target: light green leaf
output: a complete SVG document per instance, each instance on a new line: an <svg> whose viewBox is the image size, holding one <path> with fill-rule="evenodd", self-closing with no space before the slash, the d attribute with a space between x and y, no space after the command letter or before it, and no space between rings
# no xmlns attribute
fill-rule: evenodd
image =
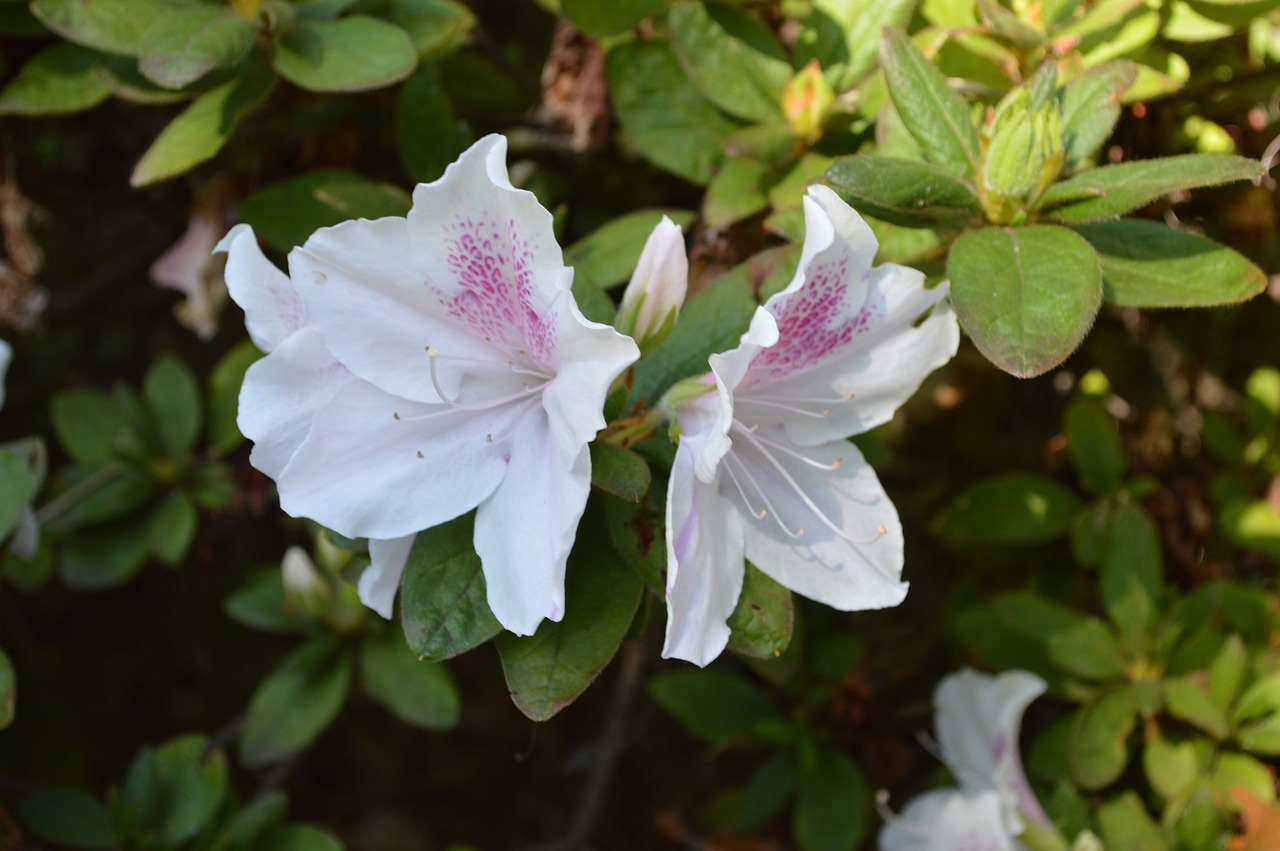
<svg viewBox="0 0 1280 851"><path fill-rule="evenodd" d="M228 769L222 750L210 749L207 738L200 735L186 735L166 742L156 749L146 748L135 759L129 769L120 793L112 801L113 821L132 825L140 834L152 836L153 847L172 849L196 837L215 815L229 792Z"/></svg>
<svg viewBox="0 0 1280 851"><path fill-rule="evenodd" d="M135 187L146 186L178 175L214 157L228 140L236 124L265 100L275 82L275 77L264 72L252 71L209 90L198 97L163 130L144 154L131 175L130 184Z"/></svg>
<svg viewBox="0 0 1280 851"><path fill-rule="evenodd" d="M1247 755L1236 753L1221 753L1208 782L1223 798L1227 798L1233 788L1244 787L1268 804L1275 804L1276 794L1273 770L1261 762Z"/></svg>
<svg viewBox="0 0 1280 851"><path fill-rule="evenodd" d="M1099 260L1087 240L1064 228L1042 225L1014 228L992 228L964 233L952 246L946 266L951 282L951 298L961 325L986 357L1005 371L1025 379L1044 373L1065 359L1079 344L1093 323L1101 302L1101 276Z"/></svg>
<svg viewBox="0 0 1280 851"><path fill-rule="evenodd" d="M17 524L25 508L29 506L44 480L46 467L46 451L43 441L36 436L0 445L0 542L4 541Z"/></svg>
<svg viewBox="0 0 1280 851"><path fill-rule="evenodd" d="M796 67L802 67L811 59L818 59L836 93L848 91L864 76L875 68L879 56L880 34L884 26L906 28L918 0L880 0L871 4L860 0L816 0L814 13L804 23L831 43L827 50L820 51L803 29L794 47Z"/></svg>
<svg viewBox="0 0 1280 851"><path fill-rule="evenodd" d="M148 105L170 104L191 100L199 94L194 87L190 90L173 90L160 87L141 75L135 59L119 56L104 56L94 69L94 77L110 94L127 102Z"/></svg>
<svg viewBox="0 0 1280 851"><path fill-rule="evenodd" d="M250 21L236 14L228 7L198 4L169 9L148 28L139 45L139 71L148 79L165 88L180 89L199 79L213 69L233 65L247 55L257 36L257 27Z"/></svg>
<svg viewBox="0 0 1280 851"><path fill-rule="evenodd" d="M1167 800L1176 798L1190 790L1199 778L1200 766L1194 743L1190 741L1173 742L1157 734L1146 741L1143 750L1143 764L1144 772L1153 789Z"/></svg>
<svg viewBox="0 0 1280 851"><path fill-rule="evenodd" d="M44 50L26 63L18 74L0 93L0 115L20 115L31 116L68 114L92 108L106 99L110 94L96 76L95 70L101 58L100 54L73 44L61 43Z"/></svg>
<svg viewBox="0 0 1280 851"><path fill-rule="evenodd" d="M900 29L889 27L884 29L881 45L881 63L889 91L898 113L907 129L920 145L926 157L960 178L972 180L977 172L979 144L977 133L971 121L969 108L964 99L949 86L946 79L933 63L929 61Z"/></svg>
<svg viewBox="0 0 1280 851"><path fill-rule="evenodd" d="M785 717L770 699L749 682L737 675L709 670L682 669L669 673L660 674L650 679L649 690L655 701L673 715L693 733L714 745L722 745L733 739L749 735L762 723L785 721Z"/></svg>
<svg viewBox="0 0 1280 851"><path fill-rule="evenodd" d="M302 21L278 43L272 63L279 74L301 88L321 92L356 92L384 87L410 76L417 64L417 51L405 30L385 21L362 15L351 15L340 19Z"/></svg>
<svg viewBox="0 0 1280 851"><path fill-rule="evenodd" d="M1089 69L1069 81L1062 89L1062 129L1065 153L1063 167L1064 173L1070 173L1093 157L1112 132L1121 112L1120 98L1135 81L1138 68L1131 62L1118 60Z"/></svg>
<svg viewBox="0 0 1280 851"><path fill-rule="evenodd" d="M950 544L957 547L1034 544L1057 539L1068 532L1074 514L1081 504L1079 498L1069 490L1049 479L1022 473L1012 473L982 481L968 488L951 503L937 522L938 533Z"/></svg>
<svg viewBox="0 0 1280 851"><path fill-rule="evenodd" d="M1197 679L1182 677L1165 679L1164 686L1165 703L1169 714L1173 717L1193 725L1219 740L1224 739L1230 730L1225 713L1216 705L1208 692Z"/></svg>
<svg viewBox="0 0 1280 851"><path fill-rule="evenodd" d="M67 789L46 789L34 792L21 799L18 809L18 815L24 827L39 839L70 848L92 851L107 851L116 847L110 815L106 807L96 799L85 793Z"/></svg>
<svg viewBox="0 0 1280 851"><path fill-rule="evenodd" d="M1124 219L1078 225L1076 229L1095 249L1101 262L1104 298L1112 304L1140 307L1200 307L1242 302L1260 293L1266 286L1266 275L1257 266L1230 248L1201 236L1176 230L1156 222Z"/></svg>
<svg viewBox="0 0 1280 851"><path fill-rule="evenodd" d="M769 202L764 190L766 180L771 170L770 165L742 157L731 157L724 162L712 180L704 197L702 214L707 227L718 228L733 224L768 208Z"/></svg>
<svg viewBox="0 0 1280 851"><path fill-rule="evenodd" d="M1127 738L1137 724L1137 714L1132 695L1128 687L1118 687L1101 693L1077 712L1071 730L1071 744L1068 759L1073 779L1084 790L1100 789L1114 782L1123 771L1128 760Z"/></svg>
<svg viewBox="0 0 1280 851"><path fill-rule="evenodd" d="M1233 499L1224 504L1218 518L1220 527L1228 538L1244 548L1280 555L1280 511L1266 499Z"/></svg>
<svg viewBox="0 0 1280 851"><path fill-rule="evenodd" d="M430 182L440 177L447 165L454 161L470 142L471 135L464 122L457 121L450 103L440 85L436 67L430 63L422 63L401 88L397 108L397 133L401 161L407 174L416 182Z"/></svg>
<svg viewBox="0 0 1280 851"><path fill-rule="evenodd" d="M335 718L345 701L351 674L351 656L344 644L331 636L314 639L290 655L259 685L250 701L240 742L240 760L247 766L253 768L269 765L285 759L309 745Z"/></svg>
<svg viewBox="0 0 1280 851"><path fill-rule="evenodd" d="M626 281L631 277L648 237L664 216L669 217L675 224L685 227L693 220L694 214L687 210L665 208L634 211L614 219L566 248L564 254L565 264L574 268L575 278L584 277L599 288L607 288Z"/></svg>
<svg viewBox="0 0 1280 851"><path fill-rule="evenodd" d="M1258 178L1264 173L1260 162L1235 155L1188 154L1105 166L1087 170L1050 188L1041 198L1038 209L1061 222L1078 223L1107 219L1134 210L1172 192Z"/></svg>
<svg viewBox="0 0 1280 851"><path fill-rule="evenodd" d="M401 586L401 615L406 638L410 647L427 661L436 661L454 657L487 641L499 632L501 627L488 607L486 586L479 558L473 546L473 513L419 533L408 558Z"/></svg>
<svg viewBox="0 0 1280 851"><path fill-rule="evenodd" d="M724 157L728 139L741 125L721 112L694 89L670 46L661 42L633 41L609 51L606 60L606 71L612 102L621 126L639 152L658 166L697 184L707 184Z"/></svg>
<svg viewBox="0 0 1280 851"><path fill-rule="evenodd" d="M1099 590L1104 606L1128 649L1137 652L1143 647L1148 629L1157 610L1158 596L1163 586L1163 564L1160 537L1155 524L1140 505L1124 503L1117 506L1108 519L1108 525L1099 573Z"/></svg>
<svg viewBox="0 0 1280 851"><path fill-rule="evenodd" d="M1230 708L1244 682L1248 664L1248 649L1239 635L1232 633L1224 643L1213 661L1209 671L1209 692L1215 703L1225 712Z"/></svg>
<svg viewBox="0 0 1280 851"><path fill-rule="evenodd" d="M1169 845L1159 825L1152 819L1142 801L1133 791L1127 791L1098 807L1096 817L1103 847L1109 849L1124 849L1128 851L1167 851Z"/></svg>
<svg viewBox="0 0 1280 851"><path fill-rule="evenodd" d="M1113 632L1105 623L1096 618L1089 617L1068 628L1056 630L1048 635L1046 643L1051 661L1061 670L1084 679L1105 682L1123 679L1126 671L1125 658Z"/></svg>
<svg viewBox="0 0 1280 851"><path fill-rule="evenodd" d="M860 212L897 225L917 228L962 227L981 206L972 186L940 167L922 161L870 155L857 155L836 160L827 170L824 181Z"/></svg>
<svg viewBox="0 0 1280 851"><path fill-rule="evenodd" d="M835 750L823 750L819 756L817 764L812 770L801 773L793 829L800 848L804 851L849 851L858 847L867 829L867 806L870 796L865 778L856 763L843 753Z"/></svg>
<svg viewBox="0 0 1280 851"><path fill-rule="evenodd" d="M361 685L366 694L388 709L401 720L426 729L447 730L457 726L461 709L458 691L446 667L440 663L419 661L397 631L380 636L367 636L361 647L360 666Z"/></svg>
<svg viewBox="0 0 1280 851"><path fill-rule="evenodd" d="M33 14L47 27L70 42L111 53L133 56L137 55L144 35L155 20L172 10L172 5L161 0L33 0L30 7Z"/></svg>
<svg viewBox="0 0 1280 851"><path fill-rule="evenodd" d="M668 15L668 25L673 46L692 83L705 98L729 114L749 121L758 122L780 118L783 87L791 76L791 68L771 32L744 13L726 6L708 6L698 2L682 2L672 7Z"/></svg>
<svg viewBox="0 0 1280 851"><path fill-rule="evenodd" d="M171 355L165 354L156 360L145 375L143 383L143 396L169 454L180 457L189 454L195 445L203 419L201 395L194 376L184 364Z"/></svg>
<svg viewBox="0 0 1280 851"><path fill-rule="evenodd" d="M747 562L743 586L736 605L726 622L731 631L727 647L733 652L756 658L771 659L780 656L790 644L794 623L793 599L790 591L751 564Z"/></svg>

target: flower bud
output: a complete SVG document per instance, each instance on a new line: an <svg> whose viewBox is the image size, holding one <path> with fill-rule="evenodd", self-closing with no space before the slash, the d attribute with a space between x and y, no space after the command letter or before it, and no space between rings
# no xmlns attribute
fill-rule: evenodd
<svg viewBox="0 0 1280 851"><path fill-rule="evenodd" d="M821 137L824 120L835 100L835 94L816 59L811 61L785 84L782 99L782 110L791 126L799 136L811 143Z"/></svg>
<svg viewBox="0 0 1280 851"><path fill-rule="evenodd" d="M669 334L685 298L688 284L688 262L681 228L665 216L647 239L634 273L624 293L616 323L617 331L632 337L644 352L652 350Z"/></svg>
<svg viewBox="0 0 1280 851"><path fill-rule="evenodd" d="M286 607L298 613L318 617L324 614L332 595L332 589L316 567L309 555L301 547L291 546L286 550L282 562L282 577Z"/></svg>
<svg viewBox="0 0 1280 851"><path fill-rule="evenodd" d="M983 175L983 187L988 197L986 205L988 215L996 223L1008 222L1022 207L1022 202L1034 199L1057 178L1064 155L1061 106L1052 95L1052 80L1046 85L1039 73L1032 83L1013 92L1001 103L984 132L988 144Z"/></svg>

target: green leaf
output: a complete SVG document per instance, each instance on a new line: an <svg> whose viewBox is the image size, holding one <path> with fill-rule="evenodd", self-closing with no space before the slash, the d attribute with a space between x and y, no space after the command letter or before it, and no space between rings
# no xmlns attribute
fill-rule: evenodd
<svg viewBox="0 0 1280 851"><path fill-rule="evenodd" d="M363 15L352 15L334 20L303 20L277 44L273 59L274 68L283 77L301 88L319 92L357 92L388 86L409 76L417 66L417 51L405 30L391 23Z"/></svg>
<svg viewBox="0 0 1280 851"><path fill-rule="evenodd" d="M1050 645L1056 635L1070 636L1074 633L1092 629L1084 625L1090 620L1081 613L1028 592L1019 592L1002 596L988 604L967 610L958 617L956 624L961 638L983 661L998 669L1026 668L1047 676L1057 664L1051 660ZM1058 651L1059 660L1071 642L1064 638L1068 645Z"/></svg>
<svg viewBox="0 0 1280 851"><path fill-rule="evenodd" d="M130 579L142 566L147 556L149 544L146 515L135 514L117 521L100 523L78 531L63 547L59 570L60 579L69 587L80 590L97 590L116 586Z"/></svg>
<svg viewBox="0 0 1280 851"><path fill-rule="evenodd" d="M112 800L113 822L132 825L137 832L152 839L138 843L144 847L172 849L196 837L215 815L229 792L228 769L222 750L210 750L208 740L202 735L186 735L169 741L155 749L147 748L140 752L130 767L120 793Z"/></svg>
<svg viewBox="0 0 1280 851"><path fill-rule="evenodd" d="M270 831L257 843L253 846L253 851L343 851L343 845L336 838L314 826L306 825L281 825Z"/></svg>
<svg viewBox="0 0 1280 851"><path fill-rule="evenodd" d="M30 10L47 27L70 42L111 53L136 56L144 35L153 22L163 15L172 11L172 5L160 0L32 0Z"/></svg>
<svg viewBox="0 0 1280 851"><path fill-rule="evenodd" d="M575 269L575 282L582 276L599 288L607 288L628 280L632 274L648 237L664 216L685 228L694 218L693 212L677 209L651 209L635 211L614 219L566 248L564 254L565 263Z"/></svg>
<svg viewBox="0 0 1280 851"><path fill-rule="evenodd" d="M302 631L304 623L286 609L281 572L277 566L254 571L247 582L224 601L223 608L227 615L238 622L251 628L272 632L286 633Z"/></svg>
<svg viewBox="0 0 1280 851"><path fill-rule="evenodd" d="M486 586L479 558L473 546L473 513L419 533L409 556L401 585L401 611L404 632L409 645L418 655L430 662L454 657L487 641L500 631L501 627L488 607Z"/></svg>
<svg viewBox="0 0 1280 851"><path fill-rule="evenodd" d="M814 769L801 773L793 828L798 844L803 851L850 851L857 848L867 830L867 806L870 796L866 781L858 765L841 751L823 750Z"/></svg>
<svg viewBox="0 0 1280 851"><path fill-rule="evenodd" d="M351 655L341 641L327 636L312 640L286 658L256 689L248 707L239 749L241 762L252 768L265 766L284 760L306 747L325 730L338 714L346 698L351 675Z"/></svg>
<svg viewBox="0 0 1280 851"><path fill-rule="evenodd" d="M1093 246L1101 261L1104 299L1113 304L1140 307L1201 307L1242 302L1260 293L1266 286L1266 275L1254 264L1233 250L1205 237L1177 230L1156 222L1128 219L1079 225L1076 229Z"/></svg>
<svg viewBox="0 0 1280 851"><path fill-rule="evenodd" d="M731 651L755 658L771 659L780 656L787 648L791 641L794 623L793 599L790 591L751 564L747 562L743 587L735 607L726 622L731 631L727 647Z"/></svg>
<svg viewBox="0 0 1280 851"><path fill-rule="evenodd" d="M189 454L194 447L199 434L203 417L200 391L194 376L185 364L167 353L155 361L145 375L143 383L143 396L163 439L166 448L171 455L180 457Z"/></svg>
<svg viewBox="0 0 1280 851"><path fill-rule="evenodd" d="M1166 851L1169 846L1159 826L1150 816L1140 798L1132 791L1127 791L1098 807L1096 817L1104 848L1131 851Z"/></svg>
<svg viewBox="0 0 1280 851"><path fill-rule="evenodd" d="M172 492L151 512L148 522L147 536L149 549L161 562L170 566L175 566L180 563L187 553L197 529L198 515L195 506L187 496L180 492Z"/></svg>
<svg viewBox="0 0 1280 851"><path fill-rule="evenodd" d="M68 114L92 108L106 99L109 93L96 76L95 71L101 56L95 52L73 44L61 43L45 50L27 62L16 77L0 92L0 115L19 115L32 116Z"/></svg>
<svg viewBox="0 0 1280 851"><path fill-rule="evenodd" d="M979 139L970 117L970 110L964 99L949 86L941 71L921 53L902 30L887 26L883 31L880 56L887 86L898 113L907 129L920 145L927 158L957 176L972 181L978 170Z"/></svg>
<svg viewBox="0 0 1280 851"><path fill-rule="evenodd" d="M1194 743L1189 741L1175 743L1157 734L1146 741L1143 751L1143 768L1149 783L1166 800L1177 798L1190 790L1200 778L1200 766Z"/></svg>
<svg viewBox="0 0 1280 851"><path fill-rule="evenodd" d="M606 72L613 106L623 130L640 153L660 167L692 182L703 185L709 182L724 157L728 138L741 125L720 111L693 88L671 47L662 42L637 40L618 46L606 55Z"/></svg>
<svg viewBox="0 0 1280 851"><path fill-rule="evenodd" d="M420 662L404 642L401 635L393 632L380 636L367 636L361 648L360 665L361 685L366 694L388 709L401 720L425 729L447 730L457 726L461 709L458 691L446 667L442 663Z"/></svg>
<svg viewBox="0 0 1280 851"><path fill-rule="evenodd" d="M751 833L759 831L775 819L793 797L799 778L799 768L794 754L789 750L778 750L770 759L755 770L738 803L733 825L741 833Z"/></svg>
<svg viewBox="0 0 1280 851"><path fill-rule="evenodd" d="M1280 511L1267 500L1233 499L1224 504L1218 518L1219 525L1228 539L1245 548L1280 555Z"/></svg>
<svg viewBox="0 0 1280 851"><path fill-rule="evenodd" d="M667 0L560 0L560 13L578 29L595 38L616 35L633 29L644 19L661 13L667 5Z"/></svg>
<svg viewBox="0 0 1280 851"><path fill-rule="evenodd" d="M612 550L601 538L598 519L585 521L567 568L565 612L562 622L542 621L533 637L520 637L505 632L496 641L511 699L520 711L534 721L547 721L584 692L618 650L638 608L643 585L640 579L613 558Z"/></svg>
<svg viewBox="0 0 1280 851"><path fill-rule="evenodd" d="M693 733L714 745L722 745L735 738L748 736L762 723L784 722L785 718L772 701L753 685L741 677L719 671L683 669L653 677L648 687L655 701Z"/></svg>
<svg viewBox="0 0 1280 851"><path fill-rule="evenodd" d="M1227 797L1232 789L1243 786L1268 804L1274 804L1276 797L1273 770L1266 765L1247 755L1235 753L1221 753L1209 781L1210 785L1215 788L1223 798Z"/></svg>
<svg viewBox="0 0 1280 851"><path fill-rule="evenodd" d="M332 226L354 217L375 218L388 215L403 215L411 202L402 189L349 172L337 170L323 170L308 173L266 186L239 204L237 211L241 219L252 226L256 234L274 248L285 253L302 244L319 228Z"/></svg>
<svg viewBox="0 0 1280 851"><path fill-rule="evenodd" d="M288 798L284 793L276 791L257 794L252 802L248 804L231 818L213 843L211 851L249 851L258 848L254 843L266 832L276 827L284 818L288 804Z"/></svg>
<svg viewBox="0 0 1280 851"><path fill-rule="evenodd" d="M638 454L628 449L616 445L592 442L590 446L592 470L592 484L604 491L632 502L640 502L648 491L651 479L650 469L646 461Z"/></svg>
<svg viewBox="0 0 1280 851"><path fill-rule="evenodd" d="M879 156L857 155L836 160L826 172L825 182L860 212L904 227L962 227L981 206L972 186L940 167L921 161Z"/></svg>
<svg viewBox="0 0 1280 851"><path fill-rule="evenodd" d="M780 118L783 87L791 76L791 68L770 32L744 13L725 6L708 6L698 2L684 2L673 6L667 17L672 46L695 88L708 100L729 114L756 123Z"/></svg>
<svg viewBox="0 0 1280 851"><path fill-rule="evenodd" d="M257 27L250 21L233 12L230 7L196 4L171 8L156 19L146 32L139 45L139 71L148 79L164 88L180 89L196 81L213 69L234 65L247 55L257 36Z"/></svg>
<svg viewBox="0 0 1280 851"><path fill-rule="evenodd" d="M730 157L722 165L709 185L704 200L702 214L707 227L716 228L727 226L747 218L768 208L769 202L764 190L766 180L771 170L770 165L742 157Z"/></svg>
<svg viewBox="0 0 1280 851"><path fill-rule="evenodd" d="M968 488L948 506L937 522L938 533L950 544L957 547L1033 544L1053 540L1065 534L1069 530L1073 515L1080 506L1080 500L1075 494L1052 480L1024 473L1012 473L982 481Z"/></svg>
<svg viewBox="0 0 1280 851"><path fill-rule="evenodd" d="M44 480L46 464L46 452L43 441L38 436L0 445L0 542L4 541L17 524L24 510L32 501Z"/></svg>
<svg viewBox="0 0 1280 851"><path fill-rule="evenodd" d="M18 815L24 827L39 839L74 849L92 849L96 851L106 851L116 847L109 813L106 807L96 799L85 793L66 789L47 789L34 792L21 799L18 809Z"/></svg>
<svg viewBox="0 0 1280 851"><path fill-rule="evenodd" d="M1100 399L1089 397L1078 397L1069 404L1064 419L1064 427L1072 460L1083 487L1094 494L1112 493L1120 487L1128 466L1128 459L1120 440L1115 423Z"/></svg>
<svg viewBox="0 0 1280 851"><path fill-rule="evenodd" d="M442 175L446 166L455 160L471 141L471 135L464 122L456 120L452 106L440 85L438 71L434 64L423 62L405 82L399 93L396 116L398 144L402 164L406 173L416 182L432 182Z"/></svg>
<svg viewBox="0 0 1280 851"><path fill-rule="evenodd" d="M653 488L639 505L614 496L606 496L604 500L608 530L615 549L624 560L656 595L662 595L665 590L666 549L664 520L665 494L660 499L657 492L661 488Z"/></svg>
<svg viewBox="0 0 1280 851"><path fill-rule="evenodd" d="M1243 725L1236 731L1235 740L1241 748L1255 754L1267 756L1275 756L1280 755L1280 715L1272 715L1260 721Z"/></svg>
<svg viewBox="0 0 1280 851"><path fill-rule="evenodd" d="M0 731L10 726L14 720L16 707L16 678L11 661L6 653L0 648Z"/></svg>
<svg viewBox="0 0 1280 851"><path fill-rule="evenodd" d="M1168 713L1173 717L1193 725L1219 740L1225 738L1229 731L1229 725L1224 712L1216 705L1208 692L1197 680L1187 677L1166 679L1164 683L1165 702Z"/></svg>
<svg viewBox="0 0 1280 851"><path fill-rule="evenodd" d="M116 401L108 394L96 391L70 391L56 394L50 403L50 418L61 448L76 461L87 466L100 466L114 460L119 433L125 428L125 418Z"/></svg>
<svg viewBox="0 0 1280 851"><path fill-rule="evenodd" d="M1280 672L1275 672L1263 677L1251 685L1244 693L1236 706L1232 716L1233 721L1238 723L1266 715L1280 714Z"/></svg>
<svg viewBox="0 0 1280 851"><path fill-rule="evenodd" d="M1209 692L1215 704L1225 712L1230 708L1244 682L1248 667L1248 648L1238 634L1233 633L1226 640L1214 658L1209 671Z"/></svg>
<svg viewBox="0 0 1280 851"><path fill-rule="evenodd" d="M238 400L245 373L250 366L261 358L262 354L250 340L245 339L227 352L213 369L209 377L207 427L211 447L221 454L229 453L245 440L237 425Z"/></svg>
<svg viewBox="0 0 1280 851"><path fill-rule="evenodd" d="M1175 191L1219 185L1235 181L1256 179L1265 173L1259 161L1233 155L1189 154L1109 165L1087 170L1050 188L1042 197L1038 209L1061 222L1080 223L1111 218L1129 212Z"/></svg>
<svg viewBox="0 0 1280 851"><path fill-rule="evenodd" d="M253 70L203 93L167 125L140 159L130 178L130 184L137 189L178 175L214 157L228 140L236 124L264 101L275 83L274 76L264 72Z"/></svg>
<svg viewBox="0 0 1280 851"><path fill-rule="evenodd" d="M424 59L443 55L464 43L469 32L475 24L475 17L466 6L454 0L392 0L380 17L404 30L409 36L420 58Z"/></svg>
<svg viewBox="0 0 1280 851"><path fill-rule="evenodd" d="M1001 37L1021 49L1033 49L1040 46L1044 40L1044 35L1034 27L1022 20L1018 15L1002 6L995 0L977 0L977 7L983 21L994 35Z"/></svg>
<svg viewBox="0 0 1280 851"><path fill-rule="evenodd" d="M803 22L806 26L793 46L795 66L802 67L812 59L818 59L835 92L848 91L865 75L875 68L879 55L881 30L886 26L906 28L917 4L916 0L881 0L872 4L858 0L816 0L814 13ZM819 38L827 42L825 51L817 43Z"/></svg>
<svg viewBox="0 0 1280 851"><path fill-rule="evenodd" d="M1125 658L1113 632L1105 623L1096 618L1089 617L1070 627L1057 630L1047 636L1046 644L1051 661L1060 669L1068 673L1085 679L1104 682L1122 679L1126 672Z"/></svg>
<svg viewBox="0 0 1280 851"><path fill-rule="evenodd" d="M129 57L115 56L103 56L94 70L95 79L112 95L125 101L132 103L158 105L176 103L193 99L199 92L192 90L171 90L158 86L141 75L137 67L137 61Z"/></svg>
<svg viewBox="0 0 1280 851"><path fill-rule="evenodd" d="M1073 779L1083 790L1097 790L1109 785L1119 777L1128 761L1127 738L1136 726L1137 715L1132 694L1128 687L1119 687L1102 692L1077 712L1071 730L1071 744L1068 759Z"/></svg>
<svg viewBox="0 0 1280 851"><path fill-rule="evenodd" d="M1152 620L1158 609L1157 600L1163 585L1163 565L1159 533L1153 521L1139 505L1125 503L1118 506L1109 518L1099 576L1099 590L1105 609L1118 630L1126 647L1135 652L1142 649Z"/></svg>
<svg viewBox="0 0 1280 851"><path fill-rule="evenodd" d="M1100 263L1089 243L1068 229L1052 226L1036 225L1016 228L993 228L966 232L953 244L947 262L947 273L951 279L951 298L961 325L988 359L1005 371L1025 379L1044 373L1062 361L1083 341L1100 307L1102 293Z"/></svg>
<svg viewBox="0 0 1280 851"><path fill-rule="evenodd" d="M1063 168L1068 174L1092 158L1111 134L1121 112L1120 98L1136 79L1138 69L1132 62L1117 60L1089 69L1075 77L1062 88L1061 98L1062 114L1062 132L1065 152Z"/></svg>
<svg viewBox="0 0 1280 851"><path fill-rule="evenodd" d="M57 535L98 521L119 518L146 502L154 494L155 486L150 477L132 468L115 464L96 470L71 467L58 472L59 483L66 486L58 495L59 509L42 528L52 534Z"/></svg>

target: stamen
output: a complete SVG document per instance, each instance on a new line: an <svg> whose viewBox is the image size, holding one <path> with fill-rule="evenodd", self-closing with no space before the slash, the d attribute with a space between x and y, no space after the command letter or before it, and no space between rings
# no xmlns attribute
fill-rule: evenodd
<svg viewBox="0 0 1280 851"><path fill-rule="evenodd" d="M823 418L830 415L830 408L826 408L819 412L813 411L771 400L744 398L736 402L739 406L747 404L782 410L791 413L814 418Z"/></svg>
<svg viewBox="0 0 1280 851"><path fill-rule="evenodd" d="M541 384L531 388L527 382L523 382L521 391L502 397L492 399L477 405L464 404L446 394L440 383L436 363L441 354L438 350L428 346L426 350L430 358L430 374L433 387L441 400L451 408L467 411L485 411L526 397L531 393L542 389L551 379L545 378Z"/></svg>
<svg viewBox="0 0 1280 851"><path fill-rule="evenodd" d="M725 469L738 491L750 513L759 520L763 520L769 513L768 508L763 508L758 512L753 508L741 484L731 466L726 463Z"/></svg>
<svg viewBox="0 0 1280 851"><path fill-rule="evenodd" d="M726 455L726 460L731 460L739 465L743 474L755 489L764 503L765 507L762 514L756 516L761 520L765 516L771 514L774 520L786 535L794 539L799 539L807 533L804 526L795 531L791 530L782 519L768 498L767 493L752 476L749 469L732 452Z"/></svg>
<svg viewBox="0 0 1280 851"><path fill-rule="evenodd" d="M841 468L843 461L841 456L832 464L827 464L816 461L788 447L760 436L756 436L755 440L759 443L766 445L817 469L832 471ZM753 434L759 428L758 424L748 431Z"/></svg>

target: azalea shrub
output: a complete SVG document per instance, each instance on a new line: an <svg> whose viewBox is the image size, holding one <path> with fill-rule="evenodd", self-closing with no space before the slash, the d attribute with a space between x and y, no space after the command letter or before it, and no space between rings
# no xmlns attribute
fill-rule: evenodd
<svg viewBox="0 0 1280 851"><path fill-rule="evenodd" d="M0 190L0 547L0 826L19 848L283 850L469 848L1138 849L1277 848L1280 739L1280 402L1277 220L1270 167L1277 154L1280 2L1208 0L795 0L787 2L546 0L36 0L0 3L4 170Z"/></svg>

